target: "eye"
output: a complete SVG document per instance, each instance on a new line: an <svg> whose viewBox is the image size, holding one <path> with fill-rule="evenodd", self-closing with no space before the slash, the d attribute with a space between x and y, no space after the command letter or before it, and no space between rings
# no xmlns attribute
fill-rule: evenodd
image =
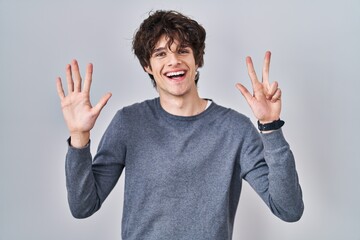
<svg viewBox="0 0 360 240"><path fill-rule="evenodd" d="M178 51L179 54L186 54L190 53L190 49L188 47L186 48L180 48Z"/></svg>
<svg viewBox="0 0 360 240"><path fill-rule="evenodd" d="M166 56L166 53L164 51L160 51L155 53L154 52L154 57L162 57Z"/></svg>

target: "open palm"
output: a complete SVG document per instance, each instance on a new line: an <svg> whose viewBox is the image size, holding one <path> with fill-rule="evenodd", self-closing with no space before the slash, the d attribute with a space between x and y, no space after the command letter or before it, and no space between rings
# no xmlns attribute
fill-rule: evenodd
<svg viewBox="0 0 360 240"><path fill-rule="evenodd" d="M93 107L90 101L90 89L92 80L93 64L88 64L87 66L84 84L82 89L82 82L77 61L73 60L71 64L68 64L66 68L66 74L68 93L69 94L65 95L60 76L57 80L57 91L61 101L61 105L65 121L69 130L71 137L75 136L84 135L89 136L89 131L93 128L97 118L111 96L111 93L108 93L102 97L100 101Z"/></svg>

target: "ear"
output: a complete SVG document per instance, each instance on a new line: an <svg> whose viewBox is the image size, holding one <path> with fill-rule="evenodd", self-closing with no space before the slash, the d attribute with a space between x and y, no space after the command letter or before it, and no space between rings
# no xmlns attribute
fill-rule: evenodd
<svg viewBox="0 0 360 240"><path fill-rule="evenodd" d="M144 69L147 73L153 75L153 74L152 70L150 66L145 66Z"/></svg>

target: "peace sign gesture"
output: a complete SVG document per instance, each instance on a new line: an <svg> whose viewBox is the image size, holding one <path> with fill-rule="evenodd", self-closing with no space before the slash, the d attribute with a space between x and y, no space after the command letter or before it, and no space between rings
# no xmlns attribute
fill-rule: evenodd
<svg viewBox="0 0 360 240"><path fill-rule="evenodd" d="M252 82L253 94L248 91L246 87L239 83L236 84L236 86L240 91L245 98L252 110L255 116L262 124L271 122L279 119L281 110L281 91L276 81L270 84L269 81L269 70L271 54L269 51L266 51L263 67L262 78L262 83L258 80L251 58L249 57L246 58L246 62L249 76Z"/></svg>

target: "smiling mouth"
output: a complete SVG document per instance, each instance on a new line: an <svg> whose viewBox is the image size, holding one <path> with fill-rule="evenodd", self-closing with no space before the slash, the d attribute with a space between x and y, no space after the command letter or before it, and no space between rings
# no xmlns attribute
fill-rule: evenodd
<svg viewBox="0 0 360 240"><path fill-rule="evenodd" d="M175 79L173 80L181 78L186 75L184 74L187 72L183 71L175 71L177 72L172 72L166 73L166 77L170 78L171 79Z"/></svg>

